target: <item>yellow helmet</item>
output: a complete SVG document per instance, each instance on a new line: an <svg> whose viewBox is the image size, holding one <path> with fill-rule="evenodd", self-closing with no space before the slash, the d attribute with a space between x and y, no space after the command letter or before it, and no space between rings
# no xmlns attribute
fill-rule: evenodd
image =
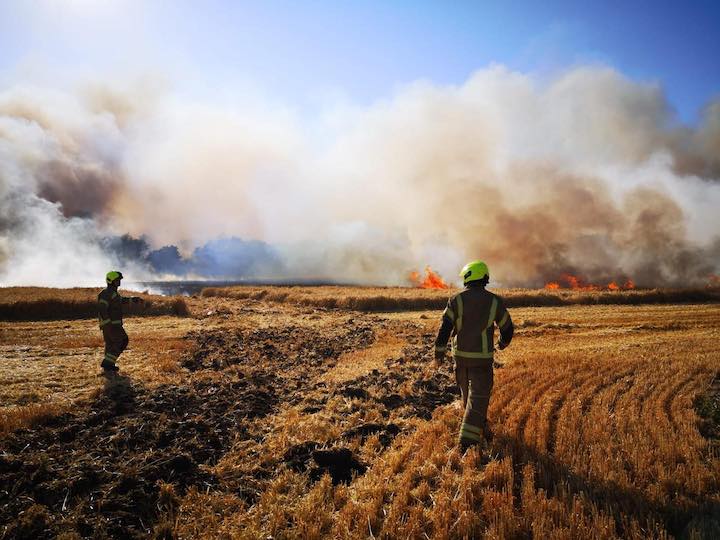
<svg viewBox="0 0 720 540"><path fill-rule="evenodd" d="M464 266L459 275L459 276L463 278L463 284L465 285L470 282L482 279L487 276L489 278L489 270L487 265L483 261L477 260L468 263Z"/></svg>
<svg viewBox="0 0 720 540"><path fill-rule="evenodd" d="M122 279L123 277L122 273L118 271L111 271L106 274L106 281L108 285L110 284L117 279Z"/></svg>

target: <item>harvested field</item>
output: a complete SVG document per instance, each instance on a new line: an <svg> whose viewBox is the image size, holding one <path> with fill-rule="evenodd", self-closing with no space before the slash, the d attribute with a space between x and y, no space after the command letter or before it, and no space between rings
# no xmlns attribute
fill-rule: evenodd
<svg viewBox="0 0 720 540"><path fill-rule="evenodd" d="M495 436L487 452L458 453L454 443L461 416L449 363L437 372L428 367L440 311L363 312L312 306L273 298L271 292L256 298L199 297L186 300L195 318L161 316L130 319L126 325L132 343L120 360L122 377L98 377L100 339L93 321L0 322L0 538L106 537L247 538L546 538L717 538L720 532L719 356L720 306L714 304L529 307L511 309L517 332L511 347L500 354L489 415ZM340 294L335 289L312 291L318 298ZM429 293L443 306L449 292ZM347 297L363 298L365 290L348 289Z"/></svg>
<svg viewBox="0 0 720 540"><path fill-rule="evenodd" d="M17 321L56 320L97 318L97 295L102 289L92 288L52 289L35 287L10 287L0 289L0 320ZM184 299L180 297L166 297L129 291L120 291L127 296L141 296L145 303L128 305L126 313L130 316L152 316L165 315L188 316L189 312Z"/></svg>
<svg viewBox="0 0 720 540"><path fill-rule="evenodd" d="M284 287L230 286L226 287L209 287L202 289L201 295L205 297L222 297L242 300L248 299L308 306L374 312L443 309L450 294L458 290L387 287L308 287L302 286ZM507 307L529 307L575 305L624 305L720 302L720 287L706 287L693 289L641 289L612 291L608 290L589 291L558 289L500 289L493 291L505 298Z"/></svg>

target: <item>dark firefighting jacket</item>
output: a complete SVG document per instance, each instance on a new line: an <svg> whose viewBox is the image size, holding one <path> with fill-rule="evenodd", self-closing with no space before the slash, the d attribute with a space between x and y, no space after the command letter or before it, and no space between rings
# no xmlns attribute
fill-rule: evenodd
<svg viewBox="0 0 720 540"><path fill-rule="evenodd" d="M452 353L456 360L466 365L483 364L493 359L494 345L494 331L496 324L499 329L503 346L508 345L512 339L514 328L510 315L500 297L488 291L481 285L471 285L449 299L447 306L444 311L442 322L435 344L436 352L445 352L448 340L452 334Z"/></svg>
<svg viewBox="0 0 720 540"><path fill-rule="evenodd" d="M99 325L102 329L106 324L122 325L122 305L130 302L131 298L122 297L118 292L116 287L109 286L98 294L98 305Z"/></svg>

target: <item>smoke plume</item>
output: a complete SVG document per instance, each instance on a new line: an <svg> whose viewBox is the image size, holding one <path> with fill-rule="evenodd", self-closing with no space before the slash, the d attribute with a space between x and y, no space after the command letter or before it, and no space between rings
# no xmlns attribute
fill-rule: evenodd
<svg viewBox="0 0 720 540"><path fill-rule="evenodd" d="M139 279L170 276L221 277L329 278L344 282L405 284L408 271L428 264L452 277L466 260L480 258L488 262L494 284L539 286L567 272L592 282L631 279L644 286L705 284L720 264L720 101L708 102L696 127L679 123L659 86L636 82L607 67L575 68L544 84L525 74L495 66L476 72L461 86L442 86L418 81L369 106L334 105L313 118L284 106L249 99L220 104L192 102L154 88L117 89L100 86L70 92L19 85L0 92L0 284L82 284L99 282L108 268L117 267ZM147 244L138 252L108 240L126 234Z"/></svg>

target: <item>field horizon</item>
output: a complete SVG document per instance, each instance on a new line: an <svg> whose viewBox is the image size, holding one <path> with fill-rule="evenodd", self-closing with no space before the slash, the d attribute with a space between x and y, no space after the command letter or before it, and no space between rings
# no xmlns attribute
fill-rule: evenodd
<svg viewBox="0 0 720 540"><path fill-rule="evenodd" d="M157 294L121 287L121 293L139 295L145 300L141 306L127 306L129 316L190 315L184 299L198 296L208 298L214 297L241 300L258 300L331 309L356 310L370 312L412 311L443 308L449 297L462 289L453 287L433 288L391 286L311 285L300 283L293 285L258 285L200 286L200 282L192 281L195 294ZM720 286L678 288L639 288L615 290L602 289L590 290L563 288L490 288L489 290L501 296L508 307L530 307L576 305L622 305L690 303L720 303ZM0 320L53 320L95 318L97 295L103 288L97 287L57 288L53 287L14 286L0 288Z"/></svg>

